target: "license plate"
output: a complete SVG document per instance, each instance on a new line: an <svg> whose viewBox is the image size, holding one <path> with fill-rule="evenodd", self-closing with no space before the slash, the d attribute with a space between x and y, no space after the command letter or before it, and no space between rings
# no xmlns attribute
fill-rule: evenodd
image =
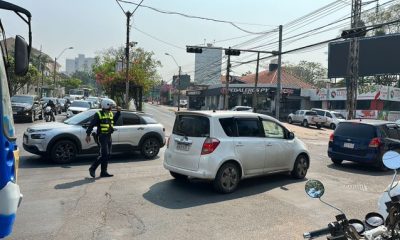
<svg viewBox="0 0 400 240"><path fill-rule="evenodd" d="M16 115L17 113L18 112L13 112L13 115Z"/></svg>
<svg viewBox="0 0 400 240"><path fill-rule="evenodd" d="M190 147L190 145L182 144L177 144L177 150L185 151L189 151Z"/></svg>
<svg viewBox="0 0 400 240"><path fill-rule="evenodd" d="M344 147L347 148L353 149L354 148L354 144L352 143L344 143Z"/></svg>

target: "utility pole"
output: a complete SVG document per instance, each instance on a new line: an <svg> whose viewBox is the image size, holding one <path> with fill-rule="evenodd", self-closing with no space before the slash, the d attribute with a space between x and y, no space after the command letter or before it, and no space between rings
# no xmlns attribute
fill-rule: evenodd
<svg viewBox="0 0 400 240"><path fill-rule="evenodd" d="M279 120L280 110L281 88L282 90L281 83L281 69L282 61L281 63L282 53L282 32L283 28L281 24L279 27L279 38L278 63L277 76L277 85L275 103L275 108L276 106L275 113L275 118Z"/></svg>
<svg viewBox="0 0 400 240"><path fill-rule="evenodd" d="M231 67L230 60L230 53L228 56L227 65L226 82L225 87L224 104L224 110L228 110L229 104L229 90L230 68ZM229 47L229 50L231 50L231 47Z"/></svg>
<svg viewBox="0 0 400 240"><path fill-rule="evenodd" d="M41 63L42 49L42 45L40 48L40 52L38 58L38 69L40 72ZM39 78L40 78L38 75L37 80L36 92L39 96Z"/></svg>
<svg viewBox="0 0 400 240"><path fill-rule="evenodd" d="M347 115L347 119L351 119L355 118L356 114L357 93L358 73L359 51L359 40L357 36L354 36L350 41L348 70L350 78L347 79L347 85L346 83L347 91L347 98L346 105L348 113ZM352 29L360 27L361 13L361 4L362 4L361 0L352 0L352 10L351 27Z"/></svg>
<svg viewBox="0 0 400 240"><path fill-rule="evenodd" d="M257 87L259 75L259 66L260 56L260 52L258 52L257 55L256 74L255 72L255 82L253 94L253 111L256 112L257 112L257 100L258 102L257 97L258 97L257 94L258 94L257 91Z"/></svg>
<svg viewBox="0 0 400 240"><path fill-rule="evenodd" d="M129 90L130 86L129 81L129 49L130 41L129 43L130 27L130 19L133 14L128 11L124 14L126 14L127 20L127 27L126 46L125 52L126 58L126 84L125 101L125 105L126 109L128 109L129 101Z"/></svg>
<svg viewBox="0 0 400 240"><path fill-rule="evenodd" d="M178 82L178 111L180 111L180 103L181 87L181 66L179 66L178 79L177 78Z"/></svg>

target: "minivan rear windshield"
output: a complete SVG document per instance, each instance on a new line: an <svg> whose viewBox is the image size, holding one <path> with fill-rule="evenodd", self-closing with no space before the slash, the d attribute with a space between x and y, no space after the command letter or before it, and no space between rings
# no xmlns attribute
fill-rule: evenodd
<svg viewBox="0 0 400 240"><path fill-rule="evenodd" d="M173 130L173 134L190 137L209 137L210 133L210 125L209 120L208 118L203 116L189 115L177 115L175 121Z"/></svg>
<svg viewBox="0 0 400 240"><path fill-rule="evenodd" d="M367 139L371 139L377 136L376 135L375 127L371 125L359 123L351 122L343 122L338 125L338 126L334 133L335 136L339 136L352 138Z"/></svg>

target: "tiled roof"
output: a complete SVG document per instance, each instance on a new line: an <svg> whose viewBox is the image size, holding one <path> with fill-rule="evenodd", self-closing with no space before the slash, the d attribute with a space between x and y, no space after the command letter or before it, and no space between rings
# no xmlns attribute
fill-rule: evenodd
<svg viewBox="0 0 400 240"><path fill-rule="evenodd" d="M281 77L281 81L282 87L299 88L309 89L316 88L311 84L306 82L287 72L286 72L284 68L282 68ZM276 85L277 83L277 70L272 71L270 72L266 70L264 71L259 72L258 84L271 84ZM250 74L242 77L241 78L242 81L248 84L254 84L255 80L255 74ZM224 84L225 81L225 76L222 76L221 79Z"/></svg>

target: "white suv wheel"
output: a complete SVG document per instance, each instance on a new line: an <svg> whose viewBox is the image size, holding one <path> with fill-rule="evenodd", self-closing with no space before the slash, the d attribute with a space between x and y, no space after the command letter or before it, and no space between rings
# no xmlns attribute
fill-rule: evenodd
<svg viewBox="0 0 400 240"><path fill-rule="evenodd" d="M218 172L214 181L214 186L216 190L222 193L230 193L235 191L239 183L240 179L240 174L239 169L236 164L230 163L224 163L226 164L222 165Z"/></svg>

